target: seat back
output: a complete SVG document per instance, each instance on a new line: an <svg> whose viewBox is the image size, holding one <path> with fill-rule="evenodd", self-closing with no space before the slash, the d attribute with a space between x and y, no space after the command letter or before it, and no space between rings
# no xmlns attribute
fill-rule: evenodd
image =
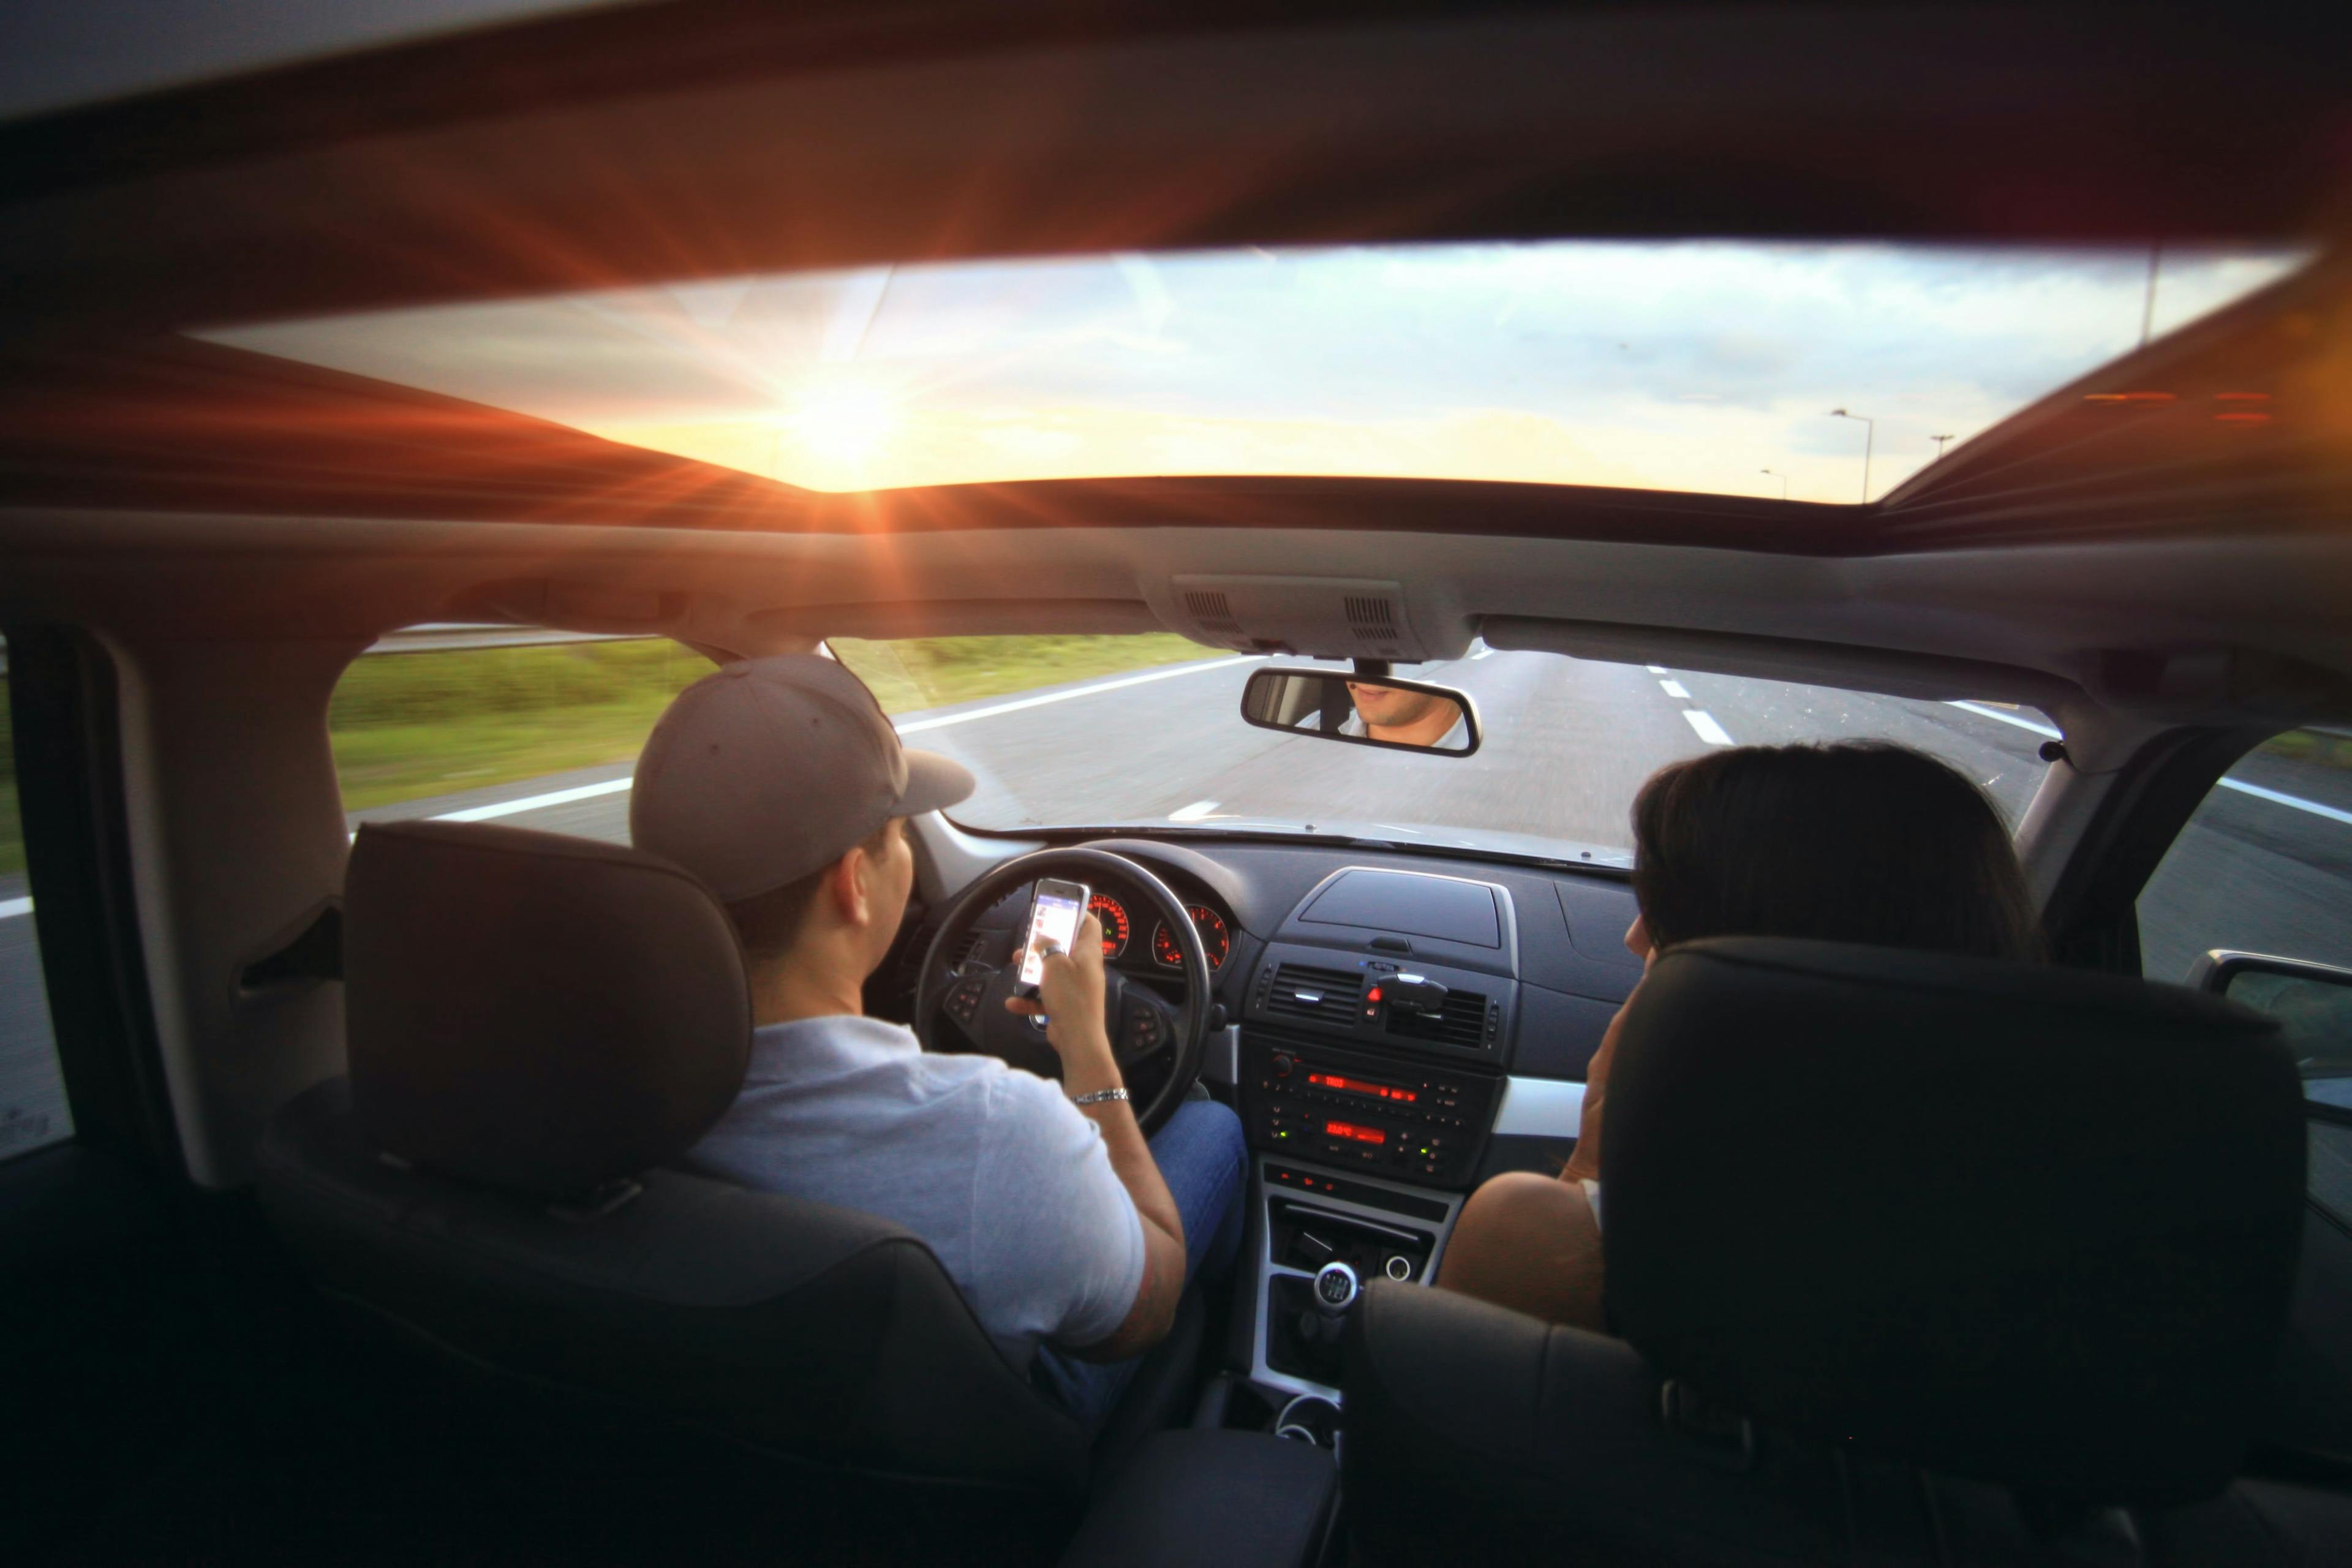
<svg viewBox="0 0 2352 1568"><path fill-rule="evenodd" d="M310 1089L272 1120L260 1152L259 1193L272 1222L315 1282L358 1321L452 1369L559 1400L701 1432L807 1464L928 1480L1075 1496L1087 1475L1085 1435L1003 1359L929 1250L897 1225L663 1167L692 1146L740 1089L751 1023L740 958L723 910L677 868L627 849L478 825L409 824L361 830L345 892L352 1077Z"/></svg>
<svg viewBox="0 0 2352 1568"><path fill-rule="evenodd" d="M1370 1561L1408 1561L1424 1517L1475 1521L1476 1549L1494 1561L1598 1552L1615 1562L1850 1561L1866 1543L1891 1561L1972 1561L2096 1525L2115 1507L2184 1518L2227 1487L2258 1415L2296 1266L2303 1171L2300 1083L2265 1019L2173 987L1996 962L1811 942L1739 939L1681 946L1655 963L1625 1018L1606 1105L1601 1184L1608 1310L1622 1341L1556 1328L1442 1292L1374 1289L1352 1326L1347 1369L1349 1498Z"/></svg>

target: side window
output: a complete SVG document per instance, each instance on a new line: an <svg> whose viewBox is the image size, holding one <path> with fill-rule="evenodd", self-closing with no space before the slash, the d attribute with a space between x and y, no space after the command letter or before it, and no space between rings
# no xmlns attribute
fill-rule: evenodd
<svg viewBox="0 0 2352 1568"><path fill-rule="evenodd" d="M330 731L348 825L419 817L504 821L515 826L626 843L629 790L635 760L647 733L675 693L712 669L708 658L667 638L611 638L518 627L420 626L389 636L347 668L330 702Z"/></svg>
<svg viewBox="0 0 2352 1568"><path fill-rule="evenodd" d="M2251 753L2217 784L2174 843L2137 900L2144 975L2180 983L2207 950L2229 949L2352 967L2352 730L2313 729L2284 732Z"/></svg>
<svg viewBox="0 0 2352 1568"><path fill-rule="evenodd" d="M16 789L13 731L8 704L0 701L0 1161L69 1138L73 1130L58 1058L35 921ZM5 642L0 639L0 668L5 668Z"/></svg>
<svg viewBox="0 0 2352 1568"><path fill-rule="evenodd" d="M2311 729L2284 733L2246 757L2209 793L2137 900L2145 974L2157 980L2185 981L2203 953L2219 948L2347 969L2341 979L2250 969L2229 983L2229 998L2279 1018L2304 1076L2307 1114L2308 1195L2348 1230L2352 1230L2352 732Z"/></svg>

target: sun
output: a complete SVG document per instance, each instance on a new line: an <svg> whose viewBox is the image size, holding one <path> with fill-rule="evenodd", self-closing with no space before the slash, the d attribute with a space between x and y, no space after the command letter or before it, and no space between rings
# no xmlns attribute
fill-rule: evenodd
<svg viewBox="0 0 2352 1568"><path fill-rule="evenodd" d="M810 457L836 465L856 466L873 454L888 437L898 422L897 408L886 395L872 387L836 385L813 390L785 421L798 446Z"/></svg>

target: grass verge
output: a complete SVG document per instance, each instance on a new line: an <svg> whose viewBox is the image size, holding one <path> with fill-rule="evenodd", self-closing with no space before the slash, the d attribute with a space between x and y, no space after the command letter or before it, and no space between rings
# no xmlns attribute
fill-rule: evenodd
<svg viewBox="0 0 2352 1568"><path fill-rule="evenodd" d="M330 708L330 730L345 808L351 811L631 760L672 696L712 668L702 658L664 638L649 640L376 656L355 662L338 687ZM963 637L882 642L838 640L835 650L874 690L887 713L938 707L1143 668L1209 657L1210 650L1175 635Z"/></svg>

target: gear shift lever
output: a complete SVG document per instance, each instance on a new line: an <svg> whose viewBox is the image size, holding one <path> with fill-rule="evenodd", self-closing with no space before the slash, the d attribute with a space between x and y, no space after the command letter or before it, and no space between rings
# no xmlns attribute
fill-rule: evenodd
<svg viewBox="0 0 2352 1568"><path fill-rule="evenodd" d="M1338 1321L1343 1319L1362 1292L1359 1277L1349 1264L1336 1260L1324 1265L1315 1277L1313 1286L1314 1304L1318 1312L1329 1322L1335 1333Z"/></svg>
<svg viewBox="0 0 2352 1568"><path fill-rule="evenodd" d="M1326 1264L1315 1276L1311 1285L1312 1312L1299 1312L1297 1326L1300 1339L1309 1344L1338 1345L1348 1313L1361 1294L1360 1279L1349 1264L1336 1260Z"/></svg>

